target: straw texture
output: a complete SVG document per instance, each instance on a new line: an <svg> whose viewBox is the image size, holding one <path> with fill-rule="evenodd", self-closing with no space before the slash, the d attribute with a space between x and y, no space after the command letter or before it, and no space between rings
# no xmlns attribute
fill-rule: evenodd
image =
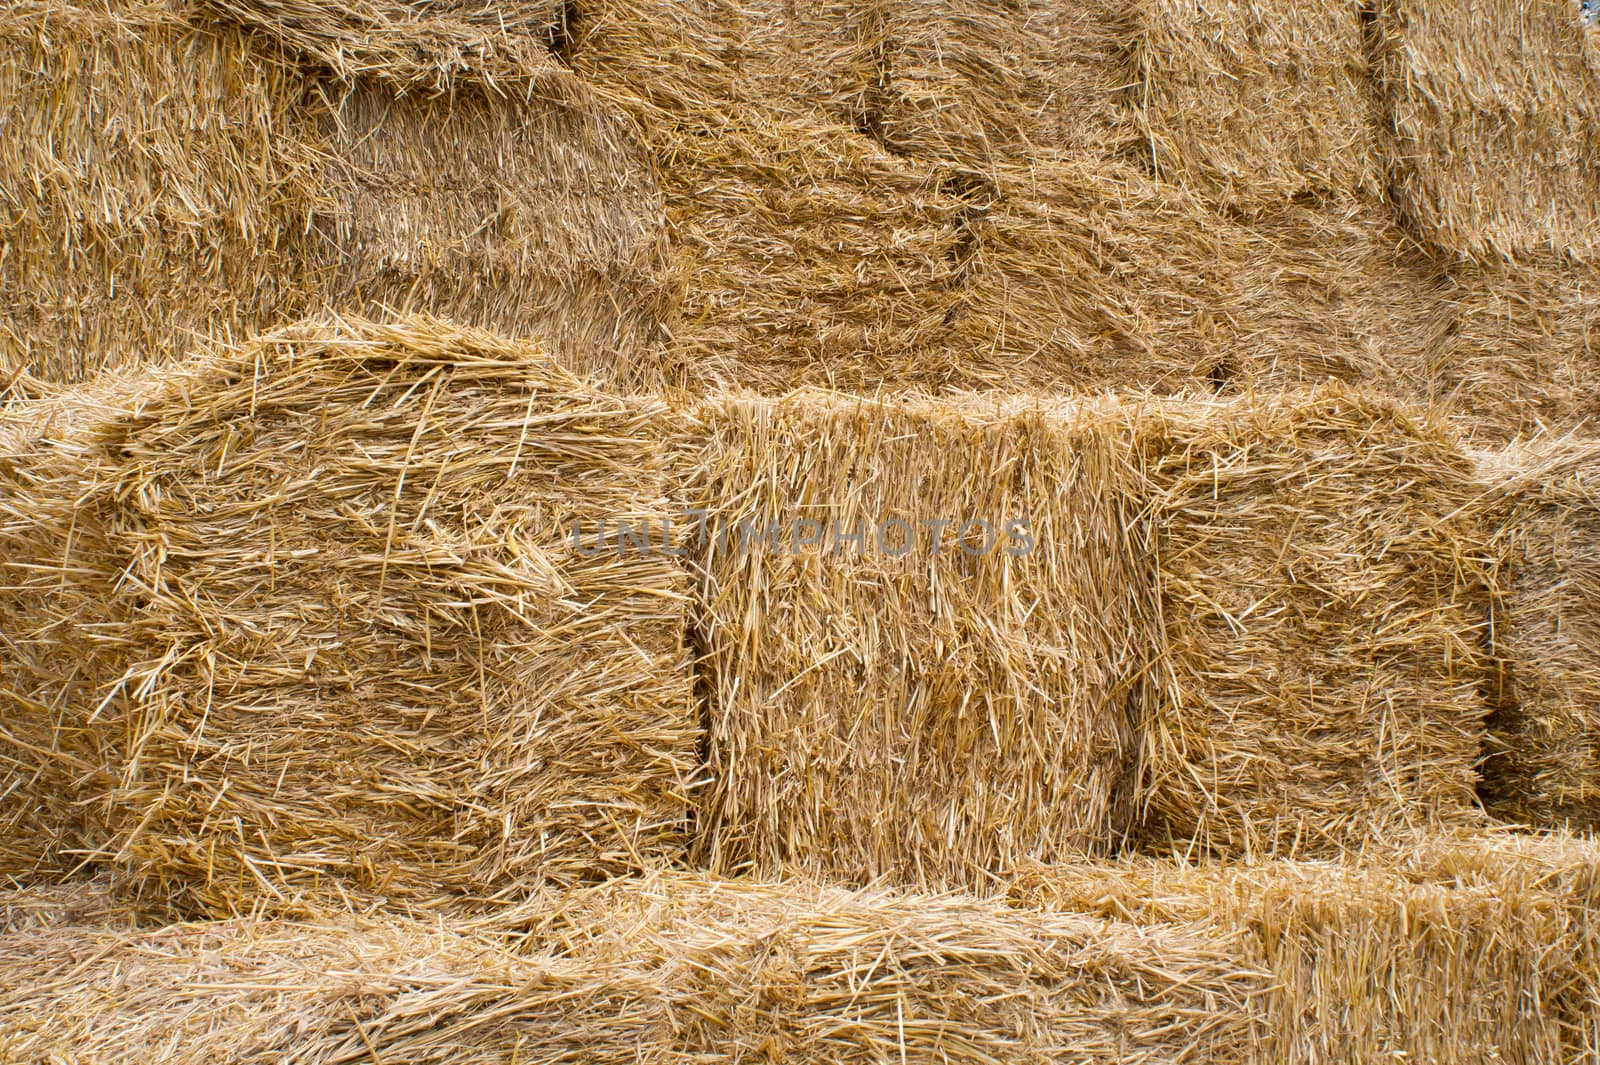
<svg viewBox="0 0 1600 1065"><path fill-rule="evenodd" d="M7 102L5 134L0 140L0 225L6 248L0 266L0 381L24 372L49 381L80 380L102 367L187 350L196 331L226 334L303 310L316 281L298 266L310 253L306 235L315 206L316 143L295 73L254 53L239 33L190 26L172 3L74 3L46 0L6 5L0 16L0 94Z"/></svg>
<svg viewBox="0 0 1600 1065"><path fill-rule="evenodd" d="M0 631L5 633L3 805L9 868L63 849L112 865L145 897L211 912L290 904L302 893L342 892L422 903L520 890L541 876L567 881L627 869L679 851L698 732L684 645L686 577L671 557L582 554L569 529L592 512L656 518L666 512L662 459L649 429L660 406L616 400L563 370L535 348L423 318L386 325L335 319L306 323L195 361L68 417L46 403L1 467Z"/></svg>
<svg viewBox="0 0 1600 1065"><path fill-rule="evenodd" d="M1486 782L1504 814L1546 823L1567 821L1578 827L1600 827L1600 440L1566 437L1523 444L1482 456L1482 468L1493 493L1487 504L1499 525L1497 541L1505 569L1500 582L1504 602L1495 645L1507 671L1506 704L1495 719L1498 749L1485 767Z"/></svg>
<svg viewBox="0 0 1600 1065"><path fill-rule="evenodd" d="M549 69L495 90L469 82L444 97L394 96L391 87L372 79L344 88L319 118L330 159L320 174L330 206L317 233L327 269L319 297L333 306L374 312L431 312L509 335L536 337L568 366L626 389L658 388L671 382L646 352L657 340L676 299L668 271L662 199L643 147L629 124L568 72Z"/></svg>
<svg viewBox="0 0 1600 1065"><path fill-rule="evenodd" d="M1065 4L1036 0L853 0L841 13L857 51L850 73L854 92L844 96L855 124L895 154L926 162L944 162L993 176L1000 170L1074 156L1112 156L1128 150L1132 129L1122 113L1122 98L1131 82L1126 42L1129 16L1123 5L1105 0Z"/></svg>
<svg viewBox="0 0 1600 1065"><path fill-rule="evenodd" d="M665 375L682 371L695 387L747 388L774 395L805 386L867 391L886 385L937 389L1211 389L1216 368L1237 389L1362 378L1390 341L1409 343L1410 328L1387 329L1388 313L1410 312L1417 296L1390 279L1396 241L1375 212L1321 215L1297 209L1259 229L1216 214L1201 197L1151 177L1129 159L1119 130L1115 98L1130 83L1122 50L1133 34L1117 5L1000 5L944 2L819 5L605 0L585 7L571 54L573 70L637 120L657 164L685 299L661 358Z"/></svg>
<svg viewBox="0 0 1600 1065"><path fill-rule="evenodd" d="M906 1061L1197 1065L1237 1061L1251 1030L1249 1007L1263 981L1207 939L1176 932L1141 930L1079 915L1025 915L991 904L795 885L733 884L681 877L621 883L572 899L516 954L449 924L323 916L300 923L242 920L132 933L93 924L12 934L0 942L0 1044L16 1061L128 1062L282 1061L313 1065L375 1061L466 1065L616 1062L676 1064L769 1061L868 1063Z"/></svg>
<svg viewBox="0 0 1600 1065"><path fill-rule="evenodd" d="M1445 328L1424 351L1417 396L1451 415L1461 431L1481 447L1501 447L1516 438L1571 431L1594 433L1600 429L1600 391L1593 386L1600 377L1600 272L1589 266L1562 265L1548 260L1509 266L1451 268L1434 294L1445 311Z"/></svg>
<svg viewBox="0 0 1600 1065"><path fill-rule="evenodd" d="M1485 1061L1566 1063L1592 1060L1597 1015L1594 933L1600 853L1592 841L1490 835L1450 837L1367 855L1368 863L1290 862L1227 866L1148 861L1035 869L1019 879L1012 895L1027 906L1094 914L1147 927L1176 928L1238 944L1240 964L1264 968L1272 974L1270 996L1261 1003L1262 1036L1246 1060L1279 1065L1328 1061L1374 1063L1411 1060L1465 1064Z"/></svg>
<svg viewBox="0 0 1600 1065"><path fill-rule="evenodd" d="M1600 98L1595 91L1600 72L1600 43L1572 0L1469 0L1445 5L1413 0L1384 0L1379 9L1386 128L1392 129L1390 187L1397 207L1423 238L1455 256L1514 260L1543 252L1592 261L1600 247Z"/></svg>
<svg viewBox="0 0 1600 1065"><path fill-rule="evenodd" d="M1153 846L1197 844L1227 854L1324 853L1470 815L1491 674L1485 649L1489 611L1487 550L1474 519L1459 512L1476 496L1473 465L1440 426L1420 420L1388 401L1338 386L1254 402L1155 404L1136 415L1156 526L1164 658L1160 699L1143 734L1146 775L1143 794Z"/></svg>
<svg viewBox="0 0 1600 1065"><path fill-rule="evenodd" d="M1377 198L1382 168L1371 124L1373 105L1363 27L1355 3L1305 3L1294 0L1143 0L1136 4L1137 112L1139 131L1156 170L1163 178L1201 190L1216 202L1250 213L1301 198L1317 201Z"/></svg>
<svg viewBox="0 0 1600 1065"><path fill-rule="evenodd" d="M564 0L525 0L491 5L471 0L350 0L336 4L307 0L200 0L203 7L240 24L326 68L347 82L362 77L380 78L403 90L445 92L464 74L489 85L517 79L555 64L550 48L565 22Z"/></svg>
<svg viewBox="0 0 1600 1065"><path fill-rule="evenodd" d="M670 375L644 358L676 301L666 256L662 199L643 147L626 120L550 59L542 29L552 4L516 4L492 13L466 5L225 3L227 20L179 0L33 0L0 14L0 90L15 104L0 162L0 215L9 249L1 258L0 381L79 382L102 368L180 358L208 337L241 338L319 310L425 312L514 335L538 335L568 364L627 388L661 387ZM505 51L538 53L539 62L516 60Z"/></svg>
<svg viewBox="0 0 1600 1065"><path fill-rule="evenodd" d="M1059 415L1017 404L874 401L823 394L800 394L780 399L715 399L703 406L691 460L695 505L709 515L701 549L700 632L710 711L711 790L702 849L714 868L777 871L791 864L848 881L890 874L925 884L982 887L1020 861L1106 848L1127 813L1122 791L1134 743L1131 715L1154 643L1153 584L1129 486L1135 479L1114 406Z"/></svg>

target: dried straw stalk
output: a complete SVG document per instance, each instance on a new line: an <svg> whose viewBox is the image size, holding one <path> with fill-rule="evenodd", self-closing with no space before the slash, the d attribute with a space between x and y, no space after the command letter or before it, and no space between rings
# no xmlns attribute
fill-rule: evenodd
<svg viewBox="0 0 1600 1065"><path fill-rule="evenodd" d="M567 881L634 868L680 850L698 732L684 645L686 576L668 556L585 556L570 537L572 521L599 513L639 519L666 514L663 460L652 432L659 404L621 401L578 379L531 346L421 318L388 325L333 319L302 324L150 379L144 387L80 397L83 409L19 411L0 469L0 630L5 633L0 811L9 868L77 856L111 865L147 898L211 912L290 904L302 893L342 892L419 903L519 890L540 876Z"/></svg>
<svg viewBox="0 0 1600 1065"><path fill-rule="evenodd" d="M1486 503L1498 526L1496 543L1506 568L1499 583L1504 599L1495 646L1508 674L1504 705L1494 721L1498 748L1485 767L1486 781L1501 813L1543 823L1568 822L1579 828L1600 827L1600 440L1566 437L1521 444L1483 457L1482 468L1492 493Z"/></svg>
<svg viewBox="0 0 1600 1065"><path fill-rule="evenodd" d="M1288 1065L1328 1061L1378 1063L1409 1060L1468 1065L1486 1060L1554 1065L1591 1060L1600 1047L1600 969L1596 969L1596 915L1600 913L1600 851L1592 841L1505 835L1446 837L1368 856L1368 864L1281 861L1258 865L1187 865L1149 860L1031 870L1017 882L1012 896L1027 906L1098 915L1148 928L1172 928L1237 944L1240 964L1270 971L1273 991L1258 1007L1264 1023L1261 1039L1243 1061Z"/></svg>
<svg viewBox="0 0 1600 1065"><path fill-rule="evenodd" d="M881 401L806 392L781 399L716 398L702 406L691 450L691 499L710 516L699 551L701 629L710 712L710 773L703 856L714 868L776 871L790 865L852 881L890 874L924 884L983 887L1021 861L1107 848L1127 812L1122 790L1134 742L1131 714L1154 643L1152 579L1138 535L1132 468L1114 408L1086 407L1073 417L983 402ZM864 528L864 545L845 539Z"/></svg>
<svg viewBox="0 0 1600 1065"><path fill-rule="evenodd" d="M1226 854L1333 853L1406 830L1470 818L1487 706L1488 557L1476 521L1461 512L1476 494L1473 466L1440 424L1418 420L1394 403L1340 387L1252 402L1155 404L1135 413L1155 524L1164 640L1159 699L1145 728L1143 798L1153 844L1209 848Z"/></svg>

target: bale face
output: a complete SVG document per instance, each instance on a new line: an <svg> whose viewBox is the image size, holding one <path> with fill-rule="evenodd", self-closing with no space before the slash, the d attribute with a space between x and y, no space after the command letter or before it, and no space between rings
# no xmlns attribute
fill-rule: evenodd
<svg viewBox="0 0 1600 1065"><path fill-rule="evenodd" d="M1406 1059L1466 1065L1486 1058L1537 1064L1587 1061L1596 1048L1593 954L1597 853L1593 843L1490 837L1441 840L1367 856L1368 865L1297 861L1227 866L1148 862L1033 870L1017 882L1013 896L1024 905L1100 915L1145 927L1176 928L1230 942L1239 950L1240 964L1269 971L1273 990L1259 1005L1263 1034L1247 1060L1284 1064L1337 1061L1378 1063Z"/></svg>
<svg viewBox="0 0 1600 1065"><path fill-rule="evenodd" d="M1475 266L1453 269L1436 292L1449 314L1449 331L1425 352L1421 374L1428 402L1452 413L1457 424L1481 446L1499 447L1516 438L1565 431L1592 433L1600 428L1600 394L1592 385L1600 376L1600 274L1591 267L1564 265L1546 259L1513 267Z"/></svg>
<svg viewBox="0 0 1600 1065"><path fill-rule="evenodd" d="M553 960L519 959L451 930L393 918L381 922L329 916L294 924L255 919L132 931L92 923L12 934L0 945L0 971L5 977L0 1042L10 1061L80 1061L100 1065L140 1060L186 1065L223 1061L270 1061L311 1065L363 1059L465 1065L633 1059L633 1048L663 1042L663 1018L644 988L621 973L595 974Z"/></svg>
<svg viewBox="0 0 1600 1065"><path fill-rule="evenodd" d="M856 892L803 880L782 883L724 882L689 874L595 887L568 902L534 937L564 960L623 959L669 980L686 1031L718 1051L711 1060L880 1061L1153 1062L1188 1063L1238 1061L1254 1032L1254 1006L1263 990L1261 971L1235 963L1223 942L1175 930L1141 930L1083 915L1024 913L995 902L872 891Z"/></svg>
<svg viewBox="0 0 1600 1065"><path fill-rule="evenodd" d="M255 53L238 32L191 27L167 4L54 3L9 5L0 17L0 93L8 102L7 130L0 156L0 223L8 251L0 259L0 380L25 372L48 380L81 380L104 366L186 351L194 331L230 333L276 316L300 314L315 282L295 266L307 253L305 235L314 206L315 141L301 103L304 88L295 74Z"/></svg>
<svg viewBox="0 0 1600 1065"><path fill-rule="evenodd" d="M567 21L565 0L522 0L490 6L470 0L354 0L337 4L308 0L199 0L206 7L335 72L344 81L377 76L404 90L446 92L457 77L467 73L489 84L516 80L532 71L555 65L551 55Z"/></svg>
<svg viewBox="0 0 1600 1065"><path fill-rule="evenodd" d="M493 894L541 876L567 881L632 867L679 849L696 735L683 642L685 581L672 558L599 556L579 551L570 526L593 509L624 516L665 514L662 462L651 440L652 405L626 403L596 391L531 347L417 318L387 327L360 321L309 323L191 365L54 440L47 424L12 477L4 521L7 696L6 820L21 834L62 816L82 829L77 847L121 870L136 890L214 912L291 901L299 892L346 891L417 901Z"/></svg>
<svg viewBox="0 0 1600 1065"><path fill-rule="evenodd" d="M1496 751L1485 766L1486 781L1501 813L1545 823L1569 822L1580 828L1600 826L1600 593L1600 441L1568 438L1511 448L1485 457L1484 472L1493 487L1497 542L1508 574L1502 578L1503 610L1497 633L1497 650L1508 671L1507 703L1495 720Z"/></svg>
<svg viewBox="0 0 1600 1065"><path fill-rule="evenodd" d="M1489 612L1485 552L1474 522L1460 513L1476 494L1472 465L1438 426L1415 421L1395 405L1338 387L1261 402L1155 405L1137 416L1155 524L1165 645L1160 699L1145 732L1145 804L1155 845L1195 843L1223 853L1330 852L1471 814L1490 669L1483 648Z"/></svg>
<svg viewBox="0 0 1600 1065"><path fill-rule="evenodd" d="M1141 931L1081 915L1027 915L993 904L846 891L809 884L735 884L681 877L614 884L539 910L549 921L514 954L453 924L428 925L400 918L321 917L301 923L243 920L134 932L96 924L17 932L0 942L0 1045L19 1060L211 1062L216 1061L490 1063L830 1061L866 1065L887 1061L1115 1063L1132 1060L1189 1065L1238 1061L1251 1035L1250 1006L1262 990L1261 973L1241 968L1215 943L1179 932Z"/></svg>
<svg viewBox="0 0 1600 1065"><path fill-rule="evenodd" d="M1136 52L1138 65L1137 121L1157 172L1165 179L1192 187L1237 210L1258 211L1297 199L1346 200L1377 195L1381 169L1371 128L1372 101L1362 27L1355 4L1307 4L1286 0L1226 0L1221 4L1194 0L1142 0L1137 6Z"/></svg>
<svg viewBox="0 0 1600 1065"><path fill-rule="evenodd" d="M0 215L12 251L0 259L0 293L12 297L0 327L0 389L24 374L50 382L78 382L103 368L171 359L209 337L242 337L320 309L429 313L513 335L540 335L566 363L628 389L669 384L667 372L644 358L675 298L665 259L662 202L647 160L626 120L551 61L546 31L560 4L503 4L490 14L466 5L217 3L231 18L216 20L182 0L140 2L16 5L0 18L1 88L14 102L15 135L0 154Z"/></svg>
<svg viewBox="0 0 1600 1065"><path fill-rule="evenodd" d="M1106 847L1117 830L1121 786L1132 742L1129 714L1153 640L1149 575L1138 548L1127 456L1105 411L1057 418L1029 409L869 401L804 393L779 400L716 400L704 406L692 452L691 496L708 517L699 552L704 667L709 687L712 777L705 856L716 868L774 871L791 864L856 882L889 873L925 883L983 886L1022 859Z"/></svg>
<svg viewBox="0 0 1600 1065"><path fill-rule="evenodd" d="M323 252L334 260L323 293L337 307L446 312L452 318L516 336L536 336L575 369L632 388L664 383L656 369L638 357L656 341L660 323L669 310L661 195L634 132L570 74L551 69L496 91L465 85L446 98L396 97L391 87L369 78L341 94L323 119L332 160L323 173L330 210L318 223Z"/></svg>
<svg viewBox="0 0 1600 1065"><path fill-rule="evenodd" d="M852 112L859 126L894 153L928 161L942 161L993 175L999 169L1074 155L1111 155L1125 149L1130 131L1120 112L1120 95L1131 81L1127 68L1124 18L1117 4L1099 1L1066 5L1031 0L856 0L841 14L864 58L851 73L855 83Z"/></svg>
<svg viewBox="0 0 1600 1065"><path fill-rule="evenodd" d="M1384 110L1394 133L1390 184L1398 206L1423 238L1450 253L1486 260L1514 260L1545 252L1590 261L1600 249L1600 108L1594 89L1600 71L1600 45L1571 0L1483 0L1442 6L1417 0L1388 0L1379 5L1384 41Z"/></svg>

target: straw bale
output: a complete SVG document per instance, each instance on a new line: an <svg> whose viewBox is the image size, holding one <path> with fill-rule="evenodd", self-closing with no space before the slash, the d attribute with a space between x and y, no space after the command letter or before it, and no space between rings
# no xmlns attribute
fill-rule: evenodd
<svg viewBox="0 0 1600 1065"><path fill-rule="evenodd" d="M1120 97L1132 81L1127 54L1128 16L1124 5L1103 0L1064 5L1038 0L855 0L845 13L855 45L864 52L865 63L850 71L856 84L849 105L858 125L894 153L926 161L943 161L990 175L999 168L1073 156L1108 156L1126 150L1132 131L1123 118Z"/></svg>
<svg viewBox="0 0 1600 1065"><path fill-rule="evenodd" d="M708 517L696 551L701 577L699 635L711 713L703 856L714 868L777 871L790 864L853 882L890 874L919 883L981 887L1022 860L1107 847L1125 810L1118 809L1133 740L1130 715L1154 641L1152 582L1136 525L1132 472L1112 407L1061 415L995 401L871 400L805 392L778 399L716 398L704 405L692 451L691 499ZM860 528L866 543L846 539Z"/></svg>
<svg viewBox="0 0 1600 1065"><path fill-rule="evenodd" d="M1564 265L1548 260L1509 267L1464 266L1445 273L1437 293L1449 321L1445 333L1420 352L1419 370L1406 369L1418 381L1415 396L1450 414L1461 432L1480 447L1499 447L1518 437L1569 431L1594 432L1600 427L1600 317L1600 273L1590 266Z"/></svg>
<svg viewBox="0 0 1600 1065"><path fill-rule="evenodd" d="M13 865L69 850L110 865L144 896L210 912L291 903L301 893L341 892L422 903L512 890L535 877L571 880L628 869L679 851L698 732L684 645L687 579L669 556L583 555L569 529L593 510L641 520L667 514L662 456L653 439L658 404L617 400L564 370L533 346L419 317L384 326L357 319L311 321L192 361L122 395L85 395L76 414L46 403L0 466L0 631L5 632L0 808Z"/></svg>
<svg viewBox="0 0 1600 1065"><path fill-rule="evenodd" d="M254 53L240 33L189 25L172 3L39 2L8 4L0 15L0 97L7 101L0 151L0 306L0 381L27 369L44 380L81 380L104 366L186 351L195 332L232 333L303 307L315 282L299 269L314 206L316 144L297 74Z"/></svg>
<svg viewBox="0 0 1600 1065"><path fill-rule="evenodd" d="M89 924L9 935L0 944L0 1047L15 1061L106 1063L148 1059L179 1065L217 1061L479 1063L648 1062L675 1065L768 1061L867 1063L895 1061L1148 1063L1236 1062L1250 1034L1250 1005L1262 980L1207 939L1176 932L1138 930L1081 915L1026 915L995 905L799 885L724 884L685 877L612 884L563 905L563 915L516 953L448 923L325 917L295 923L246 919L133 933Z"/></svg>
<svg viewBox="0 0 1600 1065"><path fill-rule="evenodd" d="M1600 827L1600 439L1566 437L1521 444L1483 457L1481 466L1492 493L1489 505L1498 524L1497 546L1506 570L1499 583L1504 598L1496 632L1496 649L1507 670L1505 701L1493 724L1498 749L1485 765L1486 784L1500 813L1546 823L1568 821L1579 827Z"/></svg>
<svg viewBox="0 0 1600 1065"><path fill-rule="evenodd" d="M1470 817L1487 712L1488 556L1475 519L1460 512L1476 494L1473 466L1439 423L1419 420L1394 402L1340 386L1256 400L1155 403L1134 414L1151 495L1164 637L1159 698L1144 729L1143 799L1152 846L1199 844L1224 854L1320 854L1411 829Z"/></svg>
<svg viewBox="0 0 1600 1065"><path fill-rule="evenodd" d="M669 382L643 354L656 340L674 299L667 272L662 198L642 145L627 121L602 103L571 73L550 69L497 91L468 82L445 97L395 96L389 86L372 79L344 89L323 119L331 159L321 174L331 204L319 227L322 252L334 259L319 295L338 308L428 311L513 336L536 336L573 368L628 388L648 388Z"/></svg>
<svg viewBox="0 0 1600 1065"><path fill-rule="evenodd" d="M631 1048L662 1041L662 1020L645 987L621 974L590 973L549 959L522 959L446 928L393 918L382 921L322 917L298 923L254 919L131 931L88 924L16 933L0 942L0 1057L9 1062L98 1065L143 1061L180 1065L245 1061L313 1065L365 1061L483 1065L637 1060Z"/></svg>
<svg viewBox="0 0 1600 1065"><path fill-rule="evenodd" d="M1474 0L1446 5L1414 0L1386 0L1378 6L1383 38L1384 126L1392 131L1389 185L1397 207L1420 236L1451 254L1486 260L1518 258L1544 252L1590 261L1600 249L1600 101L1595 89L1600 70L1600 43L1572 0Z"/></svg>
<svg viewBox="0 0 1600 1065"><path fill-rule="evenodd" d="M526 40L551 4L504 5L492 12L466 5L263 5L219 0L256 33L179 0L42 0L10 7L0 19L0 90L17 103L0 158L0 220L9 236L0 279L9 307L0 324L0 389L23 373L43 381L80 381L105 366L171 360L209 337L242 337L318 310L424 312L513 335L540 335L565 362L629 388L666 384L665 374L644 358L675 298L666 258L663 207L647 154L627 120L550 60L545 39ZM506 23L475 44L441 26L474 26L490 14ZM516 40L545 59L506 67L501 48ZM417 78L449 75L448 92L428 95ZM327 34L323 55L305 39L310 27ZM389 29L360 33L358 25L375 20Z"/></svg>
<svg viewBox="0 0 1600 1065"><path fill-rule="evenodd" d="M1303 3L1292 0L1142 0L1136 5L1137 125L1157 173L1165 179L1192 187L1230 208L1252 212L1299 199L1342 200L1378 197L1381 168L1371 122L1373 103L1362 26L1356 4Z"/></svg>
<svg viewBox="0 0 1600 1065"><path fill-rule="evenodd" d="M515 80L556 64L550 50L566 23L566 0L517 0L511 3L484 4L478 0L349 0L336 4L309 0L200 0L204 6L325 67L347 81L366 76L381 78L404 90L446 92L465 74L488 84Z"/></svg>
<svg viewBox="0 0 1600 1065"><path fill-rule="evenodd" d="M616 882L584 891L541 928L537 939L573 959L620 958L659 974L712 1028L738 1034L715 1059L852 1062L1237 1062L1254 1034L1254 1004L1263 991L1260 971L1236 964L1228 947L1213 937L1133 927L1082 915L1027 913L970 898L848 890L803 880L774 884L668 873L638 882Z"/></svg>
<svg viewBox="0 0 1600 1065"><path fill-rule="evenodd" d="M1563 1063L1592 1060L1596 1016L1595 922L1600 856L1592 842L1489 836L1432 840L1370 857L1370 864L1280 861L1257 865L1201 865L1145 860L1031 870L1018 880L1012 896L1026 906L1092 914L1145 927L1176 928L1238 944L1240 964L1270 971L1272 991L1259 1005L1264 1035L1245 1060L1272 1063L1428 1061L1465 1064L1486 1061Z"/></svg>

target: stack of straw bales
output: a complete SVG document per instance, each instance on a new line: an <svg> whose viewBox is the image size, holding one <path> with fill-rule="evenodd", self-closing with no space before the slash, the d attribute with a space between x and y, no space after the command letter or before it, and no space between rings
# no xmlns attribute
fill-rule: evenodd
<svg viewBox="0 0 1600 1065"><path fill-rule="evenodd" d="M1153 831L1224 853L1329 852L1470 815L1487 701L1488 563L1474 519L1461 513L1476 494L1473 465L1438 424L1416 421L1394 403L1338 386L1259 401L1154 404L1135 415L1155 524L1164 640L1159 699L1144 733L1144 800Z"/></svg>
<svg viewBox="0 0 1600 1065"><path fill-rule="evenodd" d="M1116 137L1051 131L1105 105L1126 81L1116 43L1130 37L1113 5L1001 13L988 5L956 3L831 5L604 0L585 7L571 56L572 67L637 120L657 161L684 286L683 308L661 362L697 383L780 393L801 385L866 391L886 383L944 389L1146 387L1164 392L1216 388L1215 374L1238 390L1377 376L1377 353L1414 331L1374 327L1372 307L1411 309L1388 231L1372 219L1295 214L1261 231L1215 214L1202 199L1117 161ZM1000 56L1016 39L1022 58Z"/></svg>
<svg viewBox="0 0 1600 1065"><path fill-rule="evenodd" d="M1587 1062L1600 1052L1600 975L1596 967L1596 922L1600 909L1600 849L1588 841L1489 835L1438 839L1406 850L1372 853L1366 865L1314 861L1203 867L1152 861L1032 870L1012 890L1018 902L1220 938L1240 948L1239 963L1271 972L1271 995L1259 1004L1263 1032L1249 1060L1274 1063L1413 1060L1466 1065L1487 1060L1551 1063Z"/></svg>
<svg viewBox="0 0 1600 1065"><path fill-rule="evenodd" d="M246 335L323 307L428 312L515 335L542 334L570 364L628 387L665 384L664 372L643 358L671 307L660 193L630 124L549 58L546 37L560 6L543 1L506 5L489 19L477 9L370 2L349 6L228 0L222 21L179 0L43 0L10 7L0 19L4 93L16 103L0 164L0 220L9 236L0 279L10 305L0 323L0 382L23 373L48 381L80 381L104 367L169 358L194 348L197 337Z"/></svg>
<svg viewBox="0 0 1600 1065"><path fill-rule="evenodd" d="M1516 446L1484 457L1484 474L1492 486L1491 506L1498 525L1498 547L1505 566L1500 585L1504 600L1497 630L1497 647L1507 671L1504 704L1495 722L1501 747L1484 769L1490 789L1510 815L1542 821L1569 821L1584 827L1600 827L1600 440L1564 438Z"/></svg>
<svg viewBox="0 0 1600 1065"><path fill-rule="evenodd" d="M1339 200L1378 196L1382 169L1372 123L1374 103L1362 24L1357 3L1305 3L1294 0L1141 0L1136 4L1137 114L1138 128L1156 171L1164 178L1199 189L1220 204L1250 213L1300 199Z"/></svg>
<svg viewBox="0 0 1600 1065"><path fill-rule="evenodd" d="M672 557L582 553L570 528L597 513L625 520L665 519L664 463L652 427L660 406L601 394L530 346L420 318L389 325L338 319L306 323L176 368L138 387L106 388L14 417L0 473L0 631L5 632L1 800L9 869L47 863L55 850L111 863L146 896L221 913L309 893L342 892L417 902L514 890L538 877L572 880L636 867L681 849L698 730L684 645L686 579Z"/></svg>
<svg viewBox="0 0 1600 1065"><path fill-rule="evenodd" d="M714 400L702 406L693 454L693 499L709 516L700 550L702 634L711 712L708 860L721 869L753 865L768 873L792 864L847 880L892 875L934 885L983 886L1021 861L1103 848L1127 812L1122 790L1134 744L1132 717L1153 643L1151 579L1137 521L1136 479L1114 405L1053 414L995 402L873 401L819 393L782 398Z"/></svg>
<svg viewBox="0 0 1600 1065"><path fill-rule="evenodd" d="M391 918L322 917L299 924L248 920L138 932L89 925L10 935L0 949L0 1044L20 1060L208 1062L270 1060L312 1065L364 1061L509 1063L823 1061L861 1064L891 1061L1165 1063L1192 1065L1240 1061L1252 1034L1251 1004L1262 992L1263 977L1208 939L1175 931L1138 929L1078 914L1028 915L991 903L843 891L809 884L731 884L686 877L615 884L578 898L516 953L454 928Z"/></svg>
<svg viewBox="0 0 1600 1065"><path fill-rule="evenodd" d="M1414 0L1387 0L1378 6L1382 37L1385 124L1394 136L1390 185L1396 204L1420 236L1449 253L1483 259L1516 259L1551 254L1591 261L1600 250L1600 98L1595 91L1600 72L1600 43L1571 0L1477 0L1446 5Z"/></svg>

